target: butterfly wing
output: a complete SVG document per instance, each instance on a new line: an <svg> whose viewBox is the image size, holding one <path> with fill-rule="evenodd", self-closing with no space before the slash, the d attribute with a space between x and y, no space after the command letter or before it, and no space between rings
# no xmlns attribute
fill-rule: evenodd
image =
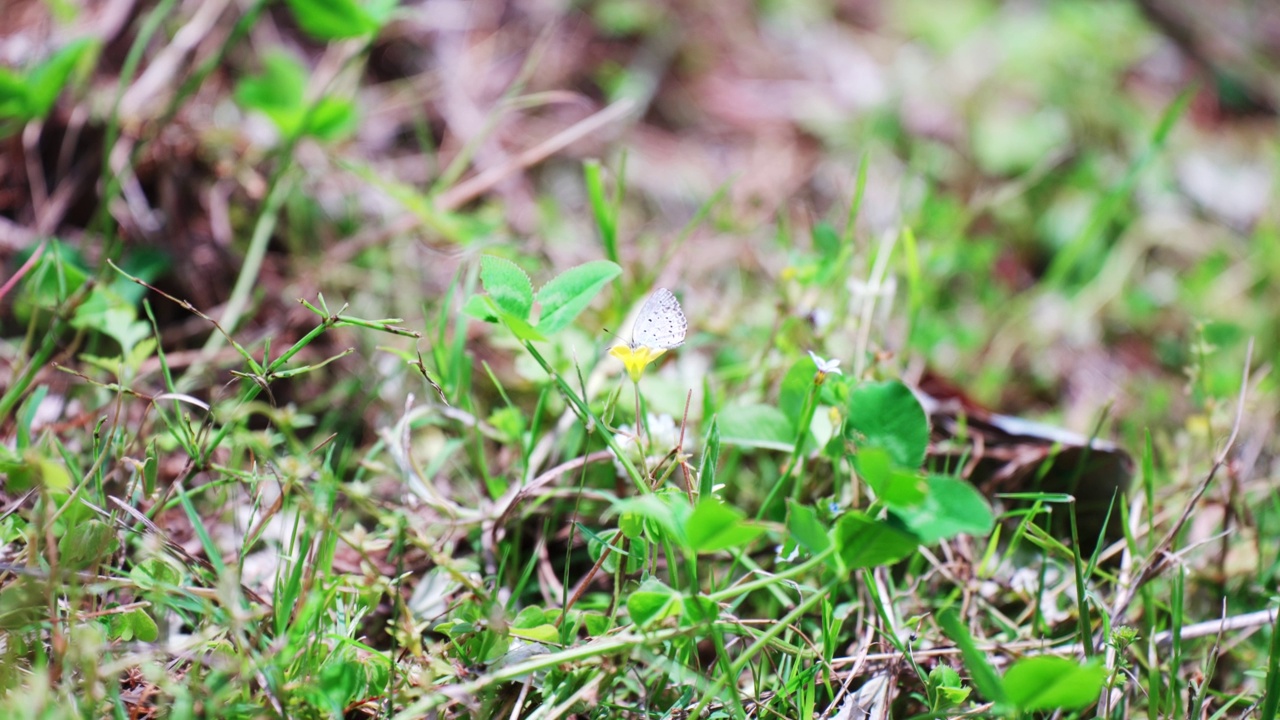
<svg viewBox="0 0 1280 720"><path fill-rule="evenodd" d="M687 320L678 301L670 291L664 288L659 288L649 298L642 307L633 327L632 334L632 348L643 346L656 350L671 349L684 343L687 329Z"/></svg>

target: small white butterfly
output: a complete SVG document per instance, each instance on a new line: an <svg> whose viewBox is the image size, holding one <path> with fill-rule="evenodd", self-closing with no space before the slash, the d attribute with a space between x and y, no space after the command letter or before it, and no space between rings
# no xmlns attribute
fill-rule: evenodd
<svg viewBox="0 0 1280 720"><path fill-rule="evenodd" d="M687 330L687 320L678 301L670 291L664 288L658 288L648 299L642 307L633 325L630 346L633 351L642 346L655 350L664 350L674 348L683 344Z"/></svg>
<svg viewBox="0 0 1280 720"><path fill-rule="evenodd" d="M611 349L611 354L623 361L629 375L637 382L646 366L667 350L683 345L687 331L687 320L678 301L670 291L660 287L644 303L632 327L631 338L626 345L619 345Z"/></svg>

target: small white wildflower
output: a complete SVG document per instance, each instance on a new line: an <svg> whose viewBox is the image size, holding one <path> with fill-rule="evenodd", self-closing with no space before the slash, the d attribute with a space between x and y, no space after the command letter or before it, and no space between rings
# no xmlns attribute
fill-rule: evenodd
<svg viewBox="0 0 1280 720"><path fill-rule="evenodd" d="M841 361L838 359L827 360L819 356L812 351L808 351L811 358L817 367L817 371L815 375L815 383L821 385L825 380L827 375L832 374L842 375L843 374L839 367Z"/></svg>

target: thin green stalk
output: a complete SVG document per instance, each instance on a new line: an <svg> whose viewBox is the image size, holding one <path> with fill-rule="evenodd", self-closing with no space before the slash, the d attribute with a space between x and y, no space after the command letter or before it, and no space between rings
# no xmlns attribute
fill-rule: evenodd
<svg viewBox="0 0 1280 720"><path fill-rule="evenodd" d="M1263 701L1258 720L1274 720L1280 703L1280 617L1278 621L1272 624L1272 635L1270 643L1264 694Z"/></svg>
<svg viewBox="0 0 1280 720"><path fill-rule="evenodd" d="M846 219L845 227L842 239L842 245L847 246L853 243L857 220L863 200L866 185L869 162L867 152L864 151L860 159L855 182L855 190Z"/></svg>
<svg viewBox="0 0 1280 720"><path fill-rule="evenodd" d="M1157 609L1151 584L1147 583L1141 588L1142 610L1142 619L1144 631L1144 637L1147 647L1146 665L1145 669L1147 681L1146 695L1148 699L1147 708L1147 714L1148 720L1158 720L1163 697L1158 658L1154 640L1156 623L1155 621Z"/></svg>
<svg viewBox="0 0 1280 720"><path fill-rule="evenodd" d="M1086 658L1091 658L1095 653L1092 637L1089 606L1080 554L1080 547L1076 511L1076 503L1074 497L1068 504L1069 517L1072 536L1072 555L1076 589L1079 618L1078 628L1080 639Z"/></svg>
<svg viewBox="0 0 1280 720"><path fill-rule="evenodd" d="M647 454L652 448L652 436L648 433L648 429L641 412L641 399L638 381L634 381L633 388L635 407L635 423L634 427L636 435L637 446L640 450L640 457L641 469L647 481L649 474L647 466ZM645 442L647 435L647 445Z"/></svg>
<svg viewBox="0 0 1280 720"><path fill-rule="evenodd" d="M1185 605L1185 569L1179 564L1174 570L1173 585L1170 604L1171 624L1171 645L1168 665L1169 671L1169 682L1164 707L1173 712L1182 707L1180 701L1182 684L1179 674L1183 658L1183 641L1182 634Z"/></svg>
<svg viewBox="0 0 1280 720"><path fill-rule="evenodd" d="M589 201L593 212L607 259L616 263L620 263L617 241L618 202L609 200L602 173L602 167L599 160L592 159L585 162L583 166L584 178ZM619 178L619 185L623 181Z"/></svg>

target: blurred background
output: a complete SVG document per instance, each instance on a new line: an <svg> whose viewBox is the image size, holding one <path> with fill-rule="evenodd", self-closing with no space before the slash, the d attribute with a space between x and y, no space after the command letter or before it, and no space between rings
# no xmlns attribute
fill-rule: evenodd
<svg viewBox="0 0 1280 720"><path fill-rule="evenodd" d="M430 325L459 269L495 247L551 271L604 255L583 177L583 162L596 159L623 200L618 244L629 297L659 283L679 290L694 327L686 377L742 365L762 342L788 354L819 346L838 358L853 351L862 299L879 292L873 344L917 381L931 374L991 408L1043 416L1087 434L1105 412L1131 437L1145 427L1217 422L1208 398L1234 394L1249 337L1260 360L1275 356L1280 262L1273 197L1280 12L1267 3L914 0L651 2L640 0L404 3L375 38L319 43L282 3L8 0L0 33L0 61L20 74L83 39L93 44L68 67L68 85L44 117L9 129L0 147L0 257L11 275L44 237L56 237L93 269L106 253L217 319L226 310L247 255L262 254L239 330L246 345L256 338L296 339L314 318L294 301L320 292L366 317L400 316L413 329ZM811 285L812 250L833 232L854 242L843 308L826 307ZM209 325L170 303L155 306L163 342L179 367L210 335ZM329 125L291 140L287 103L321 98L338 104ZM3 334L16 349L29 315L12 293L3 306ZM369 377L371 359L338 362L335 398ZM844 228L862 167L866 184L854 229ZM284 151L294 158L286 189L271 197ZM891 258L878 286L866 284L882 251ZM256 222L269 202L281 208L272 228ZM601 341L584 334L573 347L589 351ZM269 243L250 251L254 232L267 232ZM619 320L608 313L583 327Z"/></svg>

